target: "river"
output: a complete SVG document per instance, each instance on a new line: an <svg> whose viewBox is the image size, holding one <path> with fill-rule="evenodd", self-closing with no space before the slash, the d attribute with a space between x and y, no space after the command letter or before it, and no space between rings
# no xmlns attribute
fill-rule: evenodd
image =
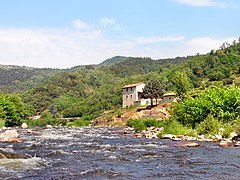
<svg viewBox="0 0 240 180"><path fill-rule="evenodd" d="M208 143L200 142L201 148L184 148L173 146L177 143L169 140L151 139L137 139L131 135L124 135L122 129L110 128L55 128L49 129L38 128L32 129L32 133L27 133L27 130L17 129L24 143L0 143L0 149L6 151L31 158L9 159L5 158L0 160L0 179L97 179L177 179L240 179L240 148L233 147L231 148L221 148L215 143Z"/></svg>

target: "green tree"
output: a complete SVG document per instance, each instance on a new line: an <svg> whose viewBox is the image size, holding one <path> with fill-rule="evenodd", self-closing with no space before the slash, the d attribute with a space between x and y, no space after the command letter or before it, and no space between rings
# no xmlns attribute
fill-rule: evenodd
<svg viewBox="0 0 240 180"><path fill-rule="evenodd" d="M153 99L156 99L161 97L164 93L164 91L162 83L157 79L152 79L154 80L149 80L146 84L143 90L143 96L146 98L150 98L151 100L151 106L153 106Z"/></svg>
<svg viewBox="0 0 240 180"><path fill-rule="evenodd" d="M183 72L177 71L174 75L173 79L173 83L176 89L177 94L179 95L181 99L185 99L183 98L185 97L187 92L192 86L192 83L191 85L190 80L185 72Z"/></svg>
<svg viewBox="0 0 240 180"><path fill-rule="evenodd" d="M6 120L5 123L6 126L17 126L21 124L21 120L26 119L31 115L30 107L22 102L18 95L12 94L0 94L0 118Z"/></svg>

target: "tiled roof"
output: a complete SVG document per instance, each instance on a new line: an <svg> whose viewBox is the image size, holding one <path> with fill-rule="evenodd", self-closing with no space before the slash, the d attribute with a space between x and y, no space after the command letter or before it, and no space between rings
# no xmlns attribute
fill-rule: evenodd
<svg viewBox="0 0 240 180"><path fill-rule="evenodd" d="M163 95L163 97L168 96L175 96L177 95L173 92L171 93L167 93Z"/></svg>
<svg viewBox="0 0 240 180"><path fill-rule="evenodd" d="M139 85L146 84L144 82L141 82L139 83L132 84L126 85L122 88L126 88L135 87Z"/></svg>

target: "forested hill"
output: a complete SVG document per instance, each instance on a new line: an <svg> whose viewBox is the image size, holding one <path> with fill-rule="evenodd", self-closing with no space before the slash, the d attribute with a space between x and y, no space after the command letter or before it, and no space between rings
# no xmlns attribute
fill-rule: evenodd
<svg viewBox="0 0 240 180"><path fill-rule="evenodd" d="M117 56L107 59L98 65L111 65L125 61L130 58L132 57L118 56Z"/></svg>
<svg viewBox="0 0 240 180"><path fill-rule="evenodd" d="M58 69L42 68L34 68L22 66L2 65L0 65L0 92L10 93L15 92L22 92L42 83L47 80L52 76L55 75L60 72L65 71L63 70Z"/></svg>
<svg viewBox="0 0 240 180"><path fill-rule="evenodd" d="M164 64L177 64L186 59L184 58L167 59L159 60L153 60L149 58L137 58L121 56L117 56L108 59L97 65L86 65L76 66L69 69L61 69L41 68L37 68L21 66L5 65L0 65L0 92L9 93L21 93L43 83L59 73L66 72L72 72L77 71L81 69L96 69L103 68L108 65L112 73L122 77L126 75L130 75L155 71Z"/></svg>
<svg viewBox="0 0 240 180"><path fill-rule="evenodd" d="M180 58L161 60L153 60L149 58L129 58L124 61L105 66L87 66L80 68L75 71L70 71L57 74L47 81L24 93L23 97L25 102L32 104L36 112L40 112L50 111L55 112L61 117L81 117L89 119L96 117L104 111L116 108L121 106L121 99L122 87L128 83L145 82L154 79L158 79L164 92L175 91L179 96L194 88L196 92L211 86L236 85L240 85L240 43L235 41L231 45L225 44L218 50L210 52L204 55L198 55L185 58Z"/></svg>
<svg viewBox="0 0 240 180"><path fill-rule="evenodd" d="M131 75L143 74L151 72L160 72L164 69L163 68L169 67L180 64L180 63L184 62L187 58L183 57L179 57L166 59L154 60L150 58L140 58L134 57L136 58L128 58L127 60L117 63L111 65L113 66L110 66L110 70L115 74L121 77L123 77Z"/></svg>

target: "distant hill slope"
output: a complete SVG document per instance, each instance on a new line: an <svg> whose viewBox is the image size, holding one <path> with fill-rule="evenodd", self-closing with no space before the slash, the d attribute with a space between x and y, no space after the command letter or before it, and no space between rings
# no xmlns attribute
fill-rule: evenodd
<svg viewBox="0 0 240 180"><path fill-rule="evenodd" d="M181 63L185 61L188 58L183 57L179 57L166 59L154 60L150 58L145 58L137 57L135 58L131 57L124 61L117 63L118 64L113 64L110 66L110 70L115 74L119 76L123 77L131 75L143 74L151 72L159 71L159 72L164 68L170 65L176 65Z"/></svg>
<svg viewBox="0 0 240 180"><path fill-rule="evenodd" d="M1 92L10 93L15 92L17 93L22 92L35 86L42 83L48 79L52 76L55 75L60 72L65 71L65 70L56 69L44 68L35 68L22 66L4 65L0 65L0 90Z"/></svg>
<svg viewBox="0 0 240 180"><path fill-rule="evenodd" d="M128 59L128 57L122 56L117 56L107 59L98 65L111 65L122 62Z"/></svg>
<svg viewBox="0 0 240 180"><path fill-rule="evenodd" d="M161 83L164 91L168 92L172 91L176 92L179 88L175 81L181 78L188 83L188 90L192 92L192 87L196 90L201 90L210 87L220 86L233 84L240 86L240 42L236 43L230 46L224 46L220 49L206 54L187 57L179 57L171 59L152 60L151 58L133 58L129 57L127 60L109 65L88 66L79 68L75 71L66 71L53 76L52 78L24 93L23 97L25 102L32 104L37 112L49 111L49 109L54 110L59 117L82 117L85 119L92 119L98 116L107 110L117 108L121 106L122 94L122 87L127 84L141 82L146 82L152 79L158 79ZM179 74L187 77L184 80Z"/></svg>

